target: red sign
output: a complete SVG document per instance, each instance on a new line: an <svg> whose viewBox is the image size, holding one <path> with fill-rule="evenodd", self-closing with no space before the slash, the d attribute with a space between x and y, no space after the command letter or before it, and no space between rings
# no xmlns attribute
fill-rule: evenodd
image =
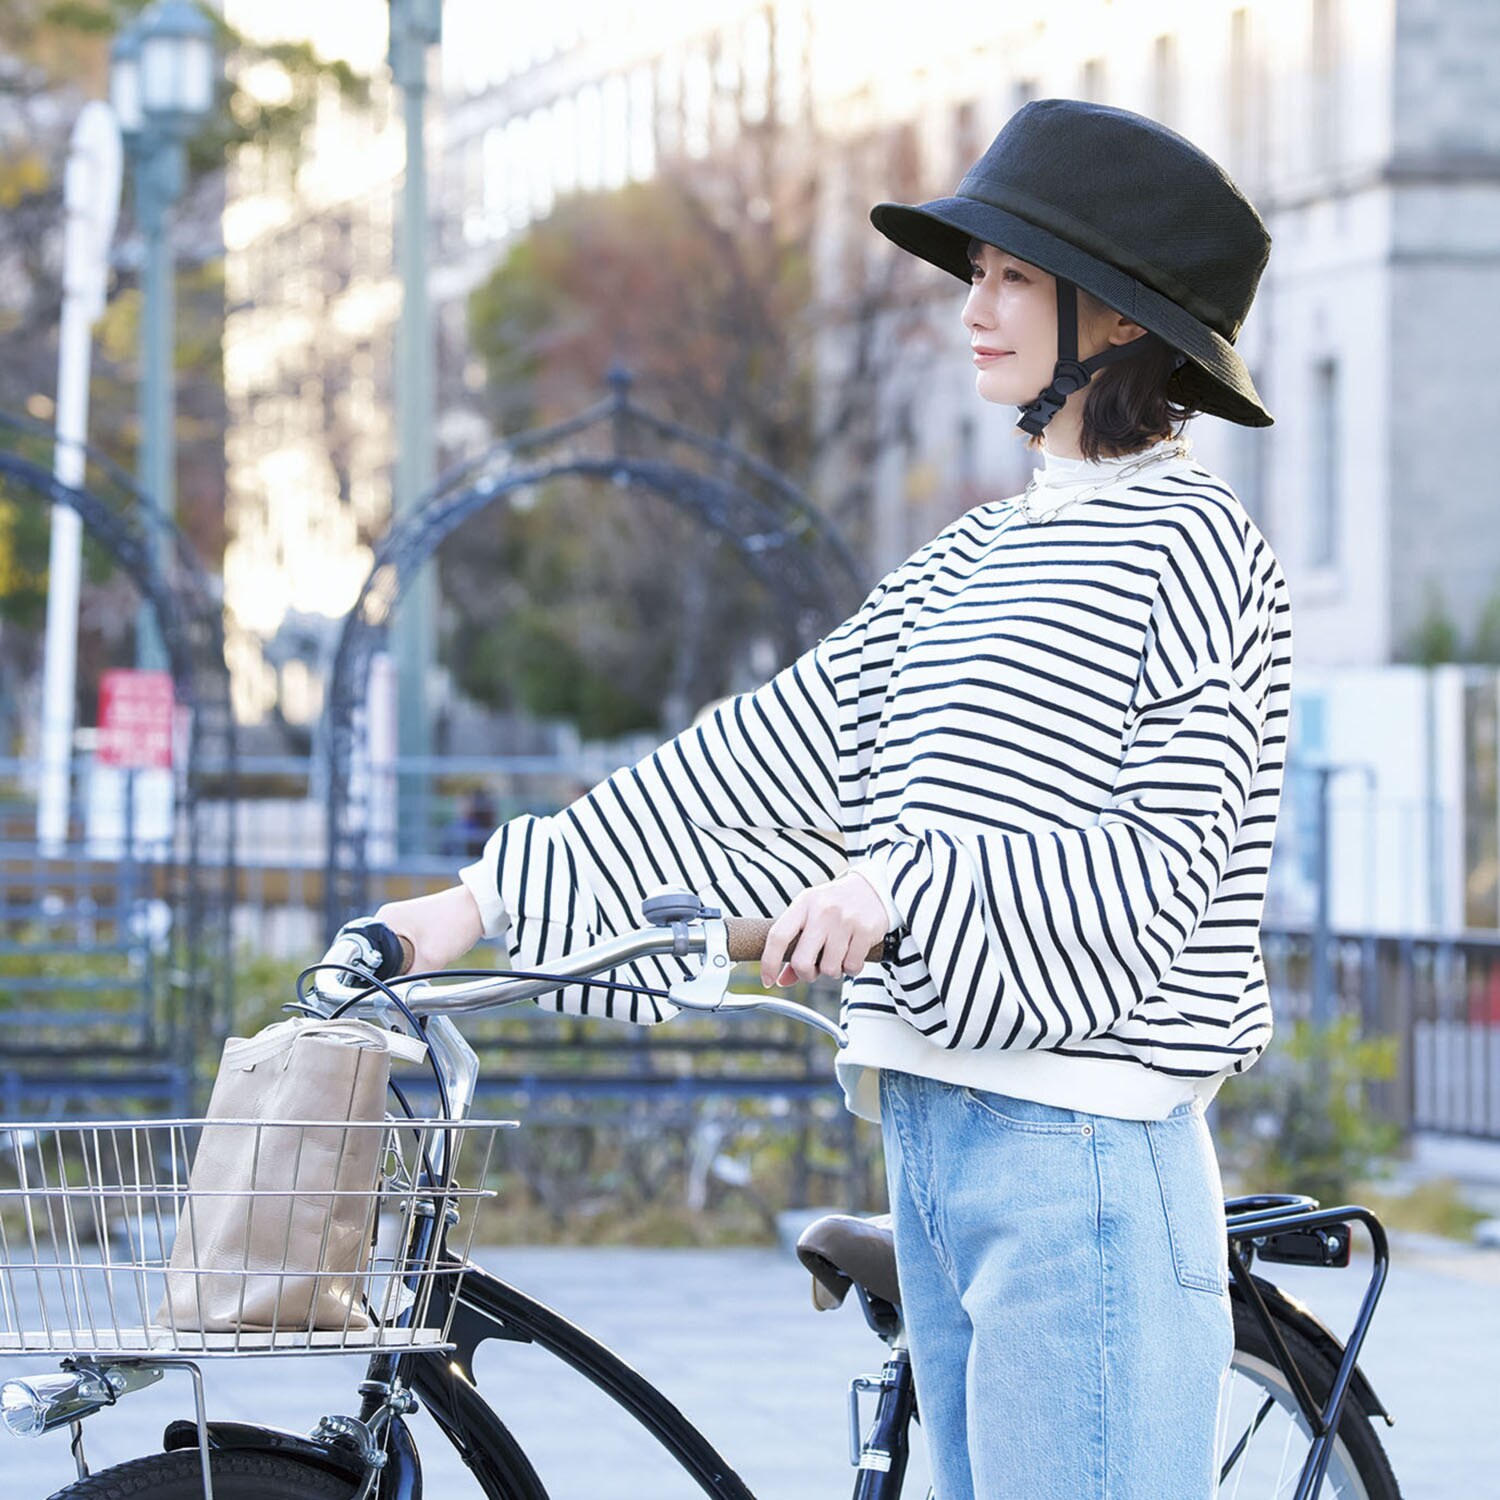
<svg viewBox="0 0 1500 1500"><path fill-rule="evenodd" d="M96 759L102 765L135 768L169 768L172 762L173 686L169 671L111 669L101 674Z"/></svg>

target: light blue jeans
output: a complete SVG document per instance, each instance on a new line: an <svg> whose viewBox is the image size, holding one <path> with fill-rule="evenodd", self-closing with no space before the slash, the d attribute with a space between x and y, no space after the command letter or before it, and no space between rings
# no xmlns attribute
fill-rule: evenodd
<svg viewBox="0 0 1500 1500"><path fill-rule="evenodd" d="M936 1500L1209 1500L1216 1492L1216 1417L1233 1346L1219 1168L1200 1102L1180 1106L1166 1121L1144 1122L1065 1109L884 1070L880 1080L882 1123L898 1269L920 1413L930 1455Z"/></svg>

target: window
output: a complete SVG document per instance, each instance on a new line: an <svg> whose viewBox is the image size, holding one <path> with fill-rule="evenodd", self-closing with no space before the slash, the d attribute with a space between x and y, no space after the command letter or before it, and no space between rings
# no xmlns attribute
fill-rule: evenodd
<svg viewBox="0 0 1500 1500"><path fill-rule="evenodd" d="M1234 430L1239 434L1239 447L1236 473L1231 477L1245 511L1264 533L1269 523L1266 504L1266 480L1273 429L1263 428L1238 427ZM1260 373L1252 369L1250 379L1265 400L1267 395Z"/></svg>
<svg viewBox="0 0 1500 1500"><path fill-rule="evenodd" d="M974 101L966 100L955 105L953 112L953 136L956 161L956 170L960 173L966 172L975 162L979 154Z"/></svg>
<svg viewBox="0 0 1500 1500"><path fill-rule="evenodd" d="M480 178L478 198L481 206L477 215L471 206L465 209L466 237L470 243L503 235L507 223L508 211L507 195L510 189L505 132L501 126L493 125L484 130L479 154ZM475 202L471 195L469 203Z"/></svg>
<svg viewBox="0 0 1500 1500"><path fill-rule="evenodd" d="M1039 93L1039 84L1037 79L1032 77L1018 79L1014 83L1012 89L1012 111L1018 110L1025 104L1037 98Z"/></svg>
<svg viewBox="0 0 1500 1500"><path fill-rule="evenodd" d="M578 149L578 188L587 191L597 190L601 185L604 150L604 107L599 84L590 84L578 92L575 101L573 126Z"/></svg>
<svg viewBox="0 0 1500 1500"><path fill-rule="evenodd" d="M1309 521L1308 562L1315 567L1335 567L1338 562L1339 507L1340 469L1339 374L1337 360L1327 359L1317 363L1312 371L1311 508Z"/></svg>
<svg viewBox="0 0 1500 1500"><path fill-rule="evenodd" d="M1275 846L1288 877L1282 898L1294 920L1305 920L1322 880L1322 851L1319 833L1319 778L1311 768L1329 759L1327 695L1322 690L1296 689L1291 717L1291 743L1283 791L1286 808L1279 827Z"/></svg>
<svg viewBox="0 0 1500 1500"><path fill-rule="evenodd" d="M1082 64L1080 82L1080 97L1091 102L1105 102L1105 64L1102 58L1090 58Z"/></svg>
<svg viewBox="0 0 1500 1500"><path fill-rule="evenodd" d="M1313 0L1311 24L1311 120L1310 138L1313 155L1312 166L1315 171L1329 171L1337 164L1339 152L1340 76L1339 60L1340 22L1337 0Z"/></svg>
<svg viewBox="0 0 1500 1500"><path fill-rule="evenodd" d="M1500 919L1500 789L1500 707L1493 673L1467 680L1463 688L1464 746L1463 818L1464 872L1464 925L1469 928L1494 929Z"/></svg>
<svg viewBox="0 0 1500 1500"><path fill-rule="evenodd" d="M913 124L908 121L898 123L890 128L888 135L888 172L895 196L903 199L918 196L921 177L920 149L916 130Z"/></svg>
<svg viewBox="0 0 1500 1500"><path fill-rule="evenodd" d="M601 161L603 182L606 187L614 188L623 185L629 174L630 125L630 106L628 83L623 75L617 73L605 78L601 87L601 122L602 126Z"/></svg>
<svg viewBox="0 0 1500 1500"><path fill-rule="evenodd" d="M631 74L629 103L630 137L629 156L631 177L639 182L654 175L656 159L655 121L657 117L657 107L654 95L655 79L650 68L640 67Z"/></svg>
<svg viewBox="0 0 1500 1500"><path fill-rule="evenodd" d="M976 475L976 425L973 417L967 414L960 417L957 426L957 477L960 490L966 495L974 483Z"/></svg>
<svg viewBox="0 0 1500 1500"><path fill-rule="evenodd" d="M1253 161L1250 138L1250 100L1252 83L1249 20L1249 11L1242 7L1231 13L1228 64L1228 113L1227 128L1231 160L1237 174L1246 174Z"/></svg>
<svg viewBox="0 0 1500 1500"><path fill-rule="evenodd" d="M742 123L755 124L765 120L770 112L771 56L772 37L767 13L757 11L748 17L740 34L741 62L740 86L741 90L740 114Z"/></svg>
<svg viewBox="0 0 1500 1500"><path fill-rule="evenodd" d="M711 125L713 76L711 60L701 51L693 51L683 65L680 88L683 146L689 158L702 158L708 154L711 146Z"/></svg>
<svg viewBox="0 0 1500 1500"><path fill-rule="evenodd" d="M1178 112L1178 79L1176 38L1170 34L1156 37L1153 47L1151 83L1152 114L1155 119L1166 125L1175 126Z"/></svg>

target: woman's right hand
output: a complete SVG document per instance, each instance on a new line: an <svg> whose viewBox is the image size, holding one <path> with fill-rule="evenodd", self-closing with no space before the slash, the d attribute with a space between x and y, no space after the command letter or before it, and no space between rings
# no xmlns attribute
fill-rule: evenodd
<svg viewBox="0 0 1500 1500"><path fill-rule="evenodd" d="M880 944L887 932L888 917L884 901L869 880L853 870L835 879L798 893L786 911L774 921L766 937L760 972L763 987L770 988L811 980L819 975L837 977L858 975L871 949Z"/></svg>

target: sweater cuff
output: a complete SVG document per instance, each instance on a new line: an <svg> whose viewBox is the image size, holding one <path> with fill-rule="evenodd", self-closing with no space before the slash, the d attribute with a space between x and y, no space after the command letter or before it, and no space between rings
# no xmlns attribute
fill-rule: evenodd
<svg viewBox="0 0 1500 1500"><path fill-rule="evenodd" d="M887 913L888 931L895 931L903 926L903 919L892 898L890 881L884 857L877 855L872 857L850 861L848 867L849 871L859 874L872 886L883 902Z"/></svg>
<svg viewBox="0 0 1500 1500"><path fill-rule="evenodd" d="M498 866L501 829L496 829L487 842L478 860L460 869L458 878L471 894L479 910L482 926L482 938L495 938L504 933L510 925L510 920L499 894L499 873Z"/></svg>

